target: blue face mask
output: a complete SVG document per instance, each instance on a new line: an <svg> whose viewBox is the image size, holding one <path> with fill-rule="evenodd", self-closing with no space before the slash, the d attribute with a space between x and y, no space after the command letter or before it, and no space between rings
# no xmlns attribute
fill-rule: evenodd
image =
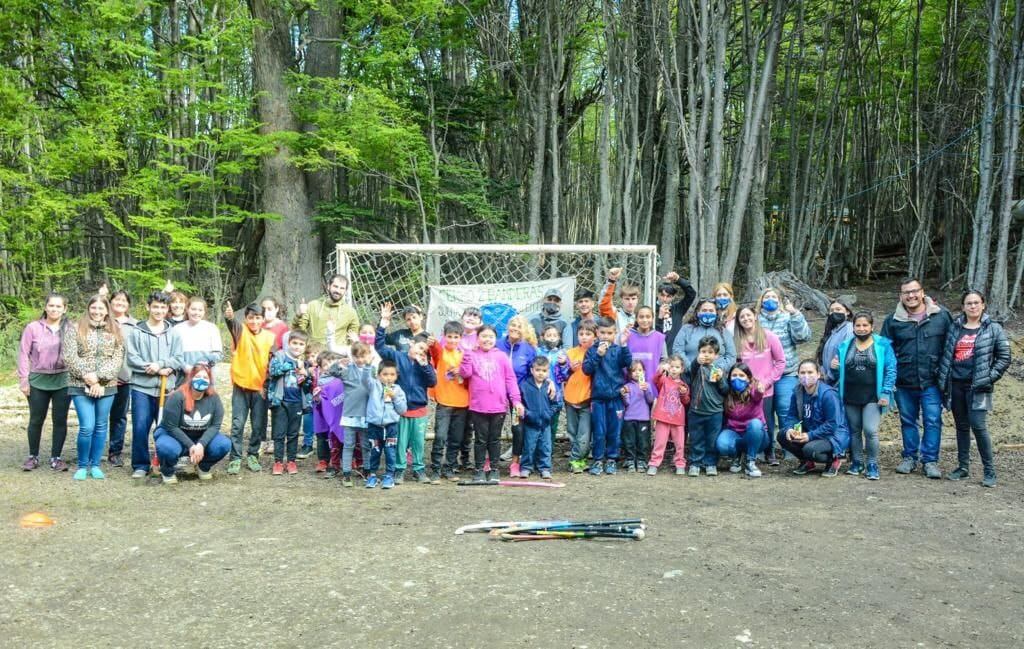
<svg viewBox="0 0 1024 649"><path fill-rule="evenodd" d="M717 320L717 314L703 312L698 314L697 318L700 323L705 326L713 326Z"/></svg>
<svg viewBox="0 0 1024 649"><path fill-rule="evenodd" d="M742 393L749 386L749 381L746 379L738 377L734 377L729 381L731 386L734 391Z"/></svg>
<svg viewBox="0 0 1024 649"><path fill-rule="evenodd" d="M779 306L778 301L774 299L765 299L762 303L763 310L769 312L773 312L777 310Z"/></svg>
<svg viewBox="0 0 1024 649"><path fill-rule="evenodd" d="M732 302L731 298L727 297L719 297L714 300L717 308L721 310L727 308Z"/></svg>
<svg viewBox="0 0 1024 649"><path fill-rule="evenodd" d="M194 377L191 382L191 386L194 391L201 392L205 392L210 386L210 381L205 378L201 377Z"/></svg>

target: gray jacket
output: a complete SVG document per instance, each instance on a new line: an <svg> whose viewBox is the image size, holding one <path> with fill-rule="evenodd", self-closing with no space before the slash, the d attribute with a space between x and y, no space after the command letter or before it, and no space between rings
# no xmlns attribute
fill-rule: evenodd
<svg viewBox="0 0 1024 649"><path fill-rule="evenodd" d="M799 361L796 348L798 344L810 340L812 332L805 318L802 313L792 314L780 309L770 316L762 312L759 316L759 321L763 328L776 334L782 345L786 361L784 376L795 376L797 372Z"/></svg>
<svg viewBox="0 0 1024 649"><path fill-rule="evenodd" d="M176 373L183 369L183 356L180 339L174 328L166 324L164 330L158 334L151 330L147 321L140 321L131 329L126 341L126 360L131 373L130 383L133 389L151 396L159 396L161 377L157 374L147 374L144 367L154 362L160 365L161 369L168 368L175 370L166 378L169 391L176 385Z"/></svg>

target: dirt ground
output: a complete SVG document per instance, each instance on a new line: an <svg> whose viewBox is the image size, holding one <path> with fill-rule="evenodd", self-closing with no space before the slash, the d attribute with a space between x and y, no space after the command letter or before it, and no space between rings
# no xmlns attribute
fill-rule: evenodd
<svg viewBox="0 0 1024 649"><path fill-rule="evenodd" d="M756 481L726 472L716 478L555 475L567 484L561 489L404 485L390 492L349 489L314 476L309 458L295 477L271 477L268 472L228 477L219 466L211 483L188 478L173 487L131 481L126 471L112 471L108 481L78 483L44 469L26 474L16 468L25 455L24 412L11 388L0 389L0 646L197 646L528 647L976 647L1021 646L1023 636L1024 566L1017 560L1024 549L1024 456L1011 445L1024 438L1019 406L1024 384L1009 376L999 385L992 423L997 443L998 489L982 489L976 455L972 480L962 484L893 474L899 447L883 446L883 479L794 477L785 466ZM505 543L473 535L453 536L455 527L488 519L613 518L627 516L647 518L649 536L641 542L562 541ZM57 520L49 529L20 530L19 517L40 510ZM896 415L888 416L885 437L892 442ZM953 469L952 450L945 446L942 468ZM65 456L75 458L73 432Z"/></svg>

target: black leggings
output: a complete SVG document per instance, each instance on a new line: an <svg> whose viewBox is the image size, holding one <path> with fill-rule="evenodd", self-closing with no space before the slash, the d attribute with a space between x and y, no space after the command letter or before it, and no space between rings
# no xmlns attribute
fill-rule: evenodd
<svg viewBox="0 0 1024 649"><path fill-rule="evenodd" d="M833 449L831 443L826 439L817 439L809 441L805 443L794 442L786 439L785 432L780 432L777 438L780 445L799 459L806 461L812 461L818 463L828 463L832 461L833 457Z"/></svg>
<svg viewBox="0 0 1024 649"><path fill-rule="evenodd" d="M968 469L970 462L970 450L971 432L973 431L979 454L986 472L991 473L994 469L994 464L991 437L987 427L987 410L975 410L970 407L974 394L968 382L953 381L951 387L951 408L955 424L957 444L958 467Z"/></svg>
<svg viewBox="0 0 1024 649"><path fill-rule="evenodd" d="M500 438L505 416L504 412L491 414L474 412L470 411L470 416L475 434L474 453L475 469L482 472L485 460L489 456L493 470L497 470L500 453Z"/></svg>
<svg viewBox="0 0 1024 649"><path fill-rule="evenodd" d="M65 443L67 432L67 420L70 401L67 388L62 388L58 390L46 390L30 387L30 393L28 397L29 411L29 421L27 431L29 447L29 455L38 457L43 426L52 402L52 432L51 457L60 457Z"/></svg>

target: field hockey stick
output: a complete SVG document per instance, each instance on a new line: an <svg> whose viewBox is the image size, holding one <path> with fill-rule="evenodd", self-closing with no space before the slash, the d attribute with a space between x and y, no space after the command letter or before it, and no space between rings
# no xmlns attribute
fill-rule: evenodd
<svg viewBox="0 0 1024 649"><path fill-rule="evenodd" d="M472 533L489 532L495 529L503 529L515 527L519 527L541 525L556 525L562 523L569 523L572 521L513 521L497 522L485 521L480 523L463 526L456 529L455 534L460 535L467 533Z"/></svg>
<svg viewBox="0 0 1024 649"><path fill-rule="evenodd" d="M614 533L631 534L639 530L645 530L646 526L577 526L555 527L530 527L497 529L489 531L489 536L493 538L497 538L503 535L539 534L570 533Z"/></svg>
<svg viewBox="0 0 1024 649"><path fill-rule="evenodd" d="M504 480L506 481L492 482L466 481L459 481L456 486L494 486L517 487L560 488L565 487L565 483L557 482L544 482L534 481L512 480Z"/></svg>
<svg viewBox="0 0 1024 649"><path fill-rule="evenodd" d="M642 528L628 532L578 531L543 530L528 534L520 534L504 533L500 535L501 540L506 541L539 540L566 539L583 539L606 538L636 540L642 540L645 536L645 532Z"/></svg>
<svg viewBox="0 0 1024 649"><path fill-rule="evenodd" d="M167 382L167 376L161 374L159 395L158 402L158 412L156 420L156 426L158 427L162 424L163 407L165 402ZM158 471L160 466L158 456L155 450L155 440L154 442L154 451L151 457L151 467L153 471Z"/></svg>
<svg viewBox="0 0 1024 649"><path fill-rule="evenodd" d="M625 527L629 528L637 526L643 526L644 519L618 519L616 520L592 521L553 521L533 523L528 523L511 528L505 529L496 529L492 527L490 533L495 536L501 533L513 531L518 532L525 532L540 529L578 528L605 529L615 527Z"/></svg>

